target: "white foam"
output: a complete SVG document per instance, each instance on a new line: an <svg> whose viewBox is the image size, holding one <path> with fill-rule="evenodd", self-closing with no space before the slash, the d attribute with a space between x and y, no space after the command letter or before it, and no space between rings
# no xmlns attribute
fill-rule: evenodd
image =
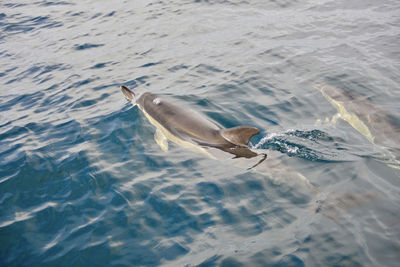
<svg viewBox="0 0 400 267"><path fill-rule="evenodd" d="M272 133L268 134L261 139L256 145L252 146L252 148L257 149L259 148L268 141L272 139L277 136L278 136L282 135L278 133Z"/></svg>

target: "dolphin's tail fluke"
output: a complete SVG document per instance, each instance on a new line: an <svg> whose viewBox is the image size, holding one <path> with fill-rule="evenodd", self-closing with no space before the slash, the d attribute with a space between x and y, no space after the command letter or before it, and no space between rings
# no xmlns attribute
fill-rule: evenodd
<svg viewBox="0 0 400 267"><path fill-rule="evenodd" d="M120 88L123 93L127 99L128 100L133 103L135 104L135 94L125 86L121 85L123 86L120 86Z"/></svg>

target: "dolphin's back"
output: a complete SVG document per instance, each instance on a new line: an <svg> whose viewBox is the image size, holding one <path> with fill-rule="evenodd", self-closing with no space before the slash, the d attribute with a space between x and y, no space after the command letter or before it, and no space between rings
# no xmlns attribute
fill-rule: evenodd
<svg viewBox="0 0 400 267"><path fill-rule="evenodd" d="M226 141L220 134L221 127L202 116L193 110L176 105L156 95L149 93L144 93L139 98L137 102L141 110L146 113L160 124L167 130L174 135L186 140L190 139L200 143L211 144L220 144L226 142Z"/></svg>

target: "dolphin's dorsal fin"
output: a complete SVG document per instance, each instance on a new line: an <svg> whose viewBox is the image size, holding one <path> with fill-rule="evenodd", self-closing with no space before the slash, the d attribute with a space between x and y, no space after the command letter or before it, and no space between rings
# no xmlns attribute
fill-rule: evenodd
<svg viewBox="0 0 400 267"><path fill-rule="evenodd" d="M219 130L222 137L231 143L240 146L247 147L250 139L253 136L260 133L259 129L255 128L256 127L242 126L232 128Z"/></svg>

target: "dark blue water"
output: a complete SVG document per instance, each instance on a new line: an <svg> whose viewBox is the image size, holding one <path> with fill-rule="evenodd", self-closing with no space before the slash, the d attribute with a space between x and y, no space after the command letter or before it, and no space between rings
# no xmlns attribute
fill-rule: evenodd
<svg viewBox="0 0 400 267"><path fill-rule="evenodd" d="M377 1L256 1L14 1L4 0L0 7L0 266L379 266L396 266L400 259L400 175L397 137L400 117L400 2L391 0ZM135 91L163 94L207 116L224 127L250 125L260 128L261 134L251 139L251 146L268 153L267 163L278 159L280 164L263 173L250 171L233 161L215 160L173 144L165 154L153 139L154 128L137 108L127 103L119 89L123 83ZM387 144L371 142L341 117L334 123L328 121L338 109L313 87L314 83L327 84L362 98L382 114L389 114L393 128L376 127L374 134L392 131ZM317 194L297 181L289 181L291 173L301 173L316 188ZM351 102L347 107L359 111L358 116L368 111Z"/></svg>

